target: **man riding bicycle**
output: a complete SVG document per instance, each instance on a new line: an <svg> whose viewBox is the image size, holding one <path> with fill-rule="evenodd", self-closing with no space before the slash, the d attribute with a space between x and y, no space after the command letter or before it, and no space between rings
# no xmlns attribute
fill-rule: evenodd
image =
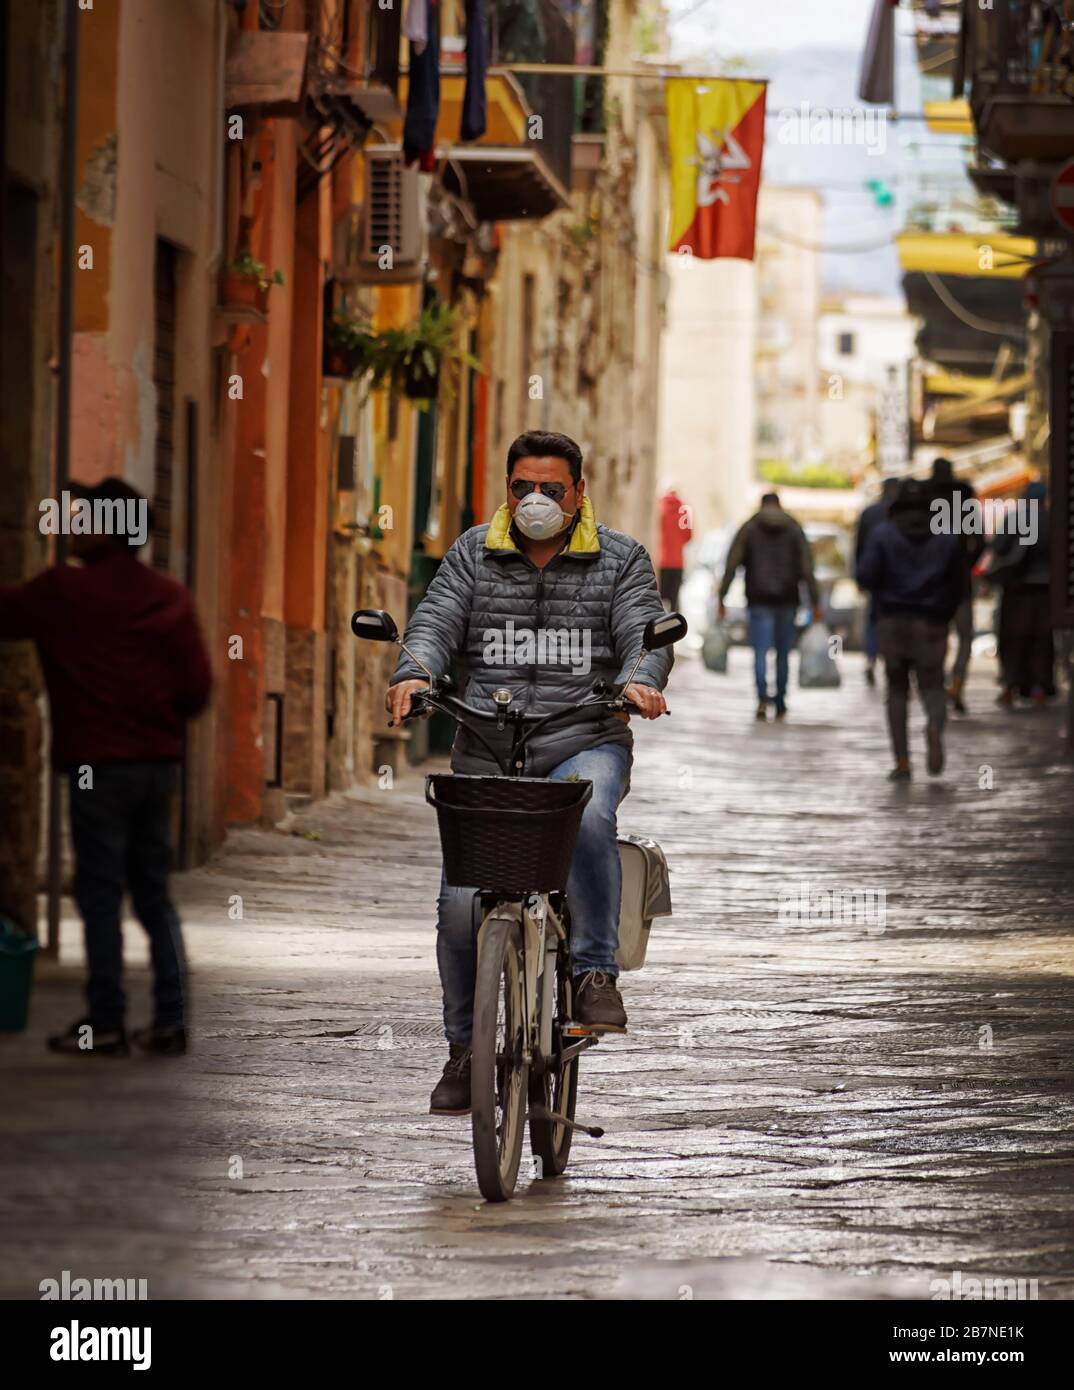
<svg viewBox="0 0 1074 1390"><path fill-rule="evenodd" d="M533 431L518 436L507 453L507 496L490 523L469 529L452 545L405 631L404 642L439 681L459 658L467 704L492 708L492 692L505 688L527 713L540 715L579 705L599 679L617 685L628 677L640 650L646 622L664 613L651 560L640 542L597 523L582 477L582 453L566 435ZM621 875L616 823L616 809L628 790L633 746L627 715L604 711L585 720L555 725L537 733L528 745L526 776L592 781L593 792L583 814L569 879L575 1020L596 1033L626 1032L626 1014L616 982ZM470 1110L470 1050L480 906L473 889L451 888L442 877L438 908L437 954L450 1056L431 1098L431 1113L464 1115ZM656 718L666 710L662 693L673 662L669 648L649 653L623 693L645 719ZM403 652L385 698L394 725L410 712L412 695L429 681ZM460 725L451 756L456 773L496 775L500 770L487 750ZM494 732L487 737L501 753Z"/></svg>

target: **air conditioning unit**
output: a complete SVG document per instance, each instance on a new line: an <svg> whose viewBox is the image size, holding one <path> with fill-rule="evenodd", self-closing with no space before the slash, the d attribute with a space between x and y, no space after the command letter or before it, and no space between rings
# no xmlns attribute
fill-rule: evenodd
<svg viewBox="0 0 1074 1390"><path fill-rule="evenodd" d="M365 172L364 202L354 208L337 224L334 263L335 278L342 283L389 284L421 281L426 251L422 182L418 166L405 167L400 146L381 145L364 148Z"/></svg>

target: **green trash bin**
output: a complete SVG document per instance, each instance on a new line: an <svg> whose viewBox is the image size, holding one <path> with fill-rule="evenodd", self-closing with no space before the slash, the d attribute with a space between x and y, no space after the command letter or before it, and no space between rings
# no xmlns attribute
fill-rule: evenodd
<svg viewBox="0 0 1074 1390"><path fill-rule="evenodd" d="M19 1032L26 1027L32 980L33 961L39 945L36 938L18 930L6 919L0 918L0 1032Z"/></svg>

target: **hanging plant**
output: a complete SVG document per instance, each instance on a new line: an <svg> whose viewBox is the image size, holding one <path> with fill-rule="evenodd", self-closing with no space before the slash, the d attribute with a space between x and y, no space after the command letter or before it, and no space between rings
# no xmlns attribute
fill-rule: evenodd
<svg viewBox="0 0 1074 1390"><path fill-rule="evenodd" d="M446 401L453 397L459 366L466 365L480 372L482 364L470 354L459 350L456 343L458 316L456 310L437 301L425 306L415 324L375 331L368 321L358 318L337 317L330 323L326 337L325 369L327 373L353 379L368 378L368 392L388 388L424 404L442 395Z"/></svg>
<svg viewBox="0 0 1074 1390"><path fill-rule="evenodd" d="M264 314L267 309L268 292L273 284L283 285L285 281L282 271L278 269L270 273L262 262L255 258L249 250L244 250L220 272L220 301L223 308L253 308Z"/></svg>

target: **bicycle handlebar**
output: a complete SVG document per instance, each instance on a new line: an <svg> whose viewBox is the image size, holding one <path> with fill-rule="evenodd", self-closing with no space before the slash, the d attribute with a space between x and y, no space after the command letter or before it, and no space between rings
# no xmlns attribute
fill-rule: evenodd
<svg viewBox="0 0 1074 1390"><path fill-rule="evenodd" d="M497 712L482 710L467 704L459 698L443 693L418 690L412 693L412 710L401 719L403 723L422 717L433 709L439 708L458 717L463 715L485 722L497 722L501 715ZM610 696L605 698L587 700L581 704L547 714L507 713L506 718L513 723L520 722L532 725L583 712L612 709L641 714L641 708L633 702L620 696ZM670 711L666 709L660 713L670 715Z"/></svg>

